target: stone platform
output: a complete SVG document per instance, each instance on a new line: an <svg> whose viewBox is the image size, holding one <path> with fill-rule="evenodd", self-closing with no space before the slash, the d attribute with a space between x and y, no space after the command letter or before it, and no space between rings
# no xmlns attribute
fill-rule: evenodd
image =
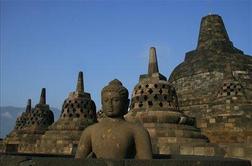
<svg viewBox="0 0 252 166"><path fill-rule="evenodd" d="M202 120L197 121L198 126L200 127L203 132L203 134L207 135L211 142L217 144L222 148L224 149L226 153L225 155L231 157L239 158L243 159L247 159L251 160L252 158L252 131L251 127L252 125L251 118L249 117L237 115L230 115L226 114L226 115L219 116L213 116L205 118L200 119Z"/></svg>
<svg viewBox="0 0 252 166"><path fill-rule="evenodd" d="M198 129L192 126L183 124L159 123L144 123L144 126L148 131L151 137L153 152L159 154L188 155L211 156L224 156L225 153L224 150L217 145L213 143L209 143L209 141L207 137L201 134L201 133L200 129Z"/></svg>
<svg viewBox="0 0 252 166"><path fill-rule="evenodd" d="M251 166L250 161L237 159L227 158L216 157L182 156L153 156L156 158L162 158L164 159L141 160L128 159L122 160L112 160L92 159L88 159L76 160L72 158L62 157L37 156L28 156L0 155L0 165L9 166L45 166L43 165L52 166L58 165L71 166L81 166L85 165L90 166Z"/></svg>

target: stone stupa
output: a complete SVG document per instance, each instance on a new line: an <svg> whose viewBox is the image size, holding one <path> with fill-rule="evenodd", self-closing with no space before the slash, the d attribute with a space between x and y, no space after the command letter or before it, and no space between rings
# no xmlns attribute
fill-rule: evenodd
<svg viewBox="0 0 252 166"><path fill-rule="evenodd" d="M177 66L172 73L169 79L176 89L178 95L179 107L186 115L192 116L197 118L197 126L200 127L210 140L210 142L217 143L225 149L228 156L248 159L252 159L252 100L252 57L243 53L242 51L234 47L228 36L225 26L222 19L219 15L209 15L202 18L201 23L197 47L195 50L186 53L184 62Z"/></svg>
<svg viewBox="0 0 252 166"><path fill-rule="evenodd" d="M9 134L7 136L4 140L4 143L6 147L5 151L7 152L11 152L16 153L16 152L23 153L33 153L35 150L35 146L34 146L36 142L45 132L48 128L54 121L54 116L52 111L50 110L49 105L46 104L46 89L44 88L43 87L40 98L40 102L32 109L31 104L31 99L28 100L28 104L27 105L26 110L21 116L17 118L15 127L13 131Z"/></svg>
<svg viewBox="0 0 252 166"><path fill-rule="evenodd" d="M64 101L61 114L59 119L49 127L48 131L41 137L41 139L37 141L36 148L36 153L52 154L63 155L74 155L82 132L87 126L97 122L96 113L96 108L95 104L91 98L90 94L84 91L83 77L83 73L79 72L78 80L77 84L76 91L70 93L68 98Z"/></svg>
<svg viewBox="0 0 252 166"><path fill-rule="evenodd" d="M195 127L195 119L184 115L180 110L178 106L178 100L175 88L167 81L166 77L159 73L156 52L155 48L153 46L150 51L148 74L140 75L139 82L134 89L132 95L130 110L128 114L124 117L129 121L144 123L143 124L150 134L152 143L153 151L154 154L173 154L194 155L217 156L223 155L223 152L217 145L208 143L208 138L201 134L201 130Z"/></svg>

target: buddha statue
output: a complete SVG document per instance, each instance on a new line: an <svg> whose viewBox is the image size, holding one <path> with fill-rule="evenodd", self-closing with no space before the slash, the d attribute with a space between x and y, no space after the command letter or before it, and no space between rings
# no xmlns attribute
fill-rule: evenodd
<svg viewBox="0 0 252 166"><path fill-rule="evenodd" d="M93 157L91 158L114 159L127 159L131 158L142 159L152 159L152 150L151 146L150 137L146 129L140 124L136 124L128 122L124 119L124 115L127 113L129 104L128 91L122 84L119 80L116 79L112 81L107 86L103 88L101 95L102 99L102 109L105 114L105 117L101 119L99 123L94 124L86 128L83 132L81 136L75 158L79 159Z"/></svg>

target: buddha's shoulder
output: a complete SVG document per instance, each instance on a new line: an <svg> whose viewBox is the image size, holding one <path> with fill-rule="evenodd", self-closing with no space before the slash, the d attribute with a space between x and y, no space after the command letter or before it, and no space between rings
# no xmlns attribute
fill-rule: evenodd
<svg viewBox="0 0 252 166"><path fill-rule="evenodd" d="M88 132L92 132L91 131L96 129L99 128L100 128L101 124L99 123L95 123L91 125L87 127L86 127L84 131Z"/></svg>

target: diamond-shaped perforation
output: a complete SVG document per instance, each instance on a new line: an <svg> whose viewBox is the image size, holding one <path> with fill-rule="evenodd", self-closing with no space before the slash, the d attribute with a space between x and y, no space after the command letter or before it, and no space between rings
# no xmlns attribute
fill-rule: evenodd
<svg viewBox="0 0 252 166"><path fill-rule="evenodd" d="M148 90L149 94L152 94L154 92L152 91L154 90L150 89Z"/></svg>
<svg viewBox="0 0 252 166"><path fill-rule="evenodd" d="M158 88L158 84L154 84L154 87L157 88Z"/></svg>
<svg viewBox="0 0 252 166"><path fill-rule="evenodd" d="M158 95L155 95L154 98L156 100L158 100Z"/></svg>
<svg viewBox="0 0 252 166"><path fill-rule="evenodd" d="M228 96L232 95L231 96L239 94L239 91L241 91L241 85L233 83L224 83L224 86L222 88L222 93L221 90L218 94L218 98L220 96Z"/></svg>
<svg viewBox="0 0 252 166"><path fill-rule="evenodd" d="M149 107L153 106L153 102L152 101L148 101L148 103Z"/></svg>

